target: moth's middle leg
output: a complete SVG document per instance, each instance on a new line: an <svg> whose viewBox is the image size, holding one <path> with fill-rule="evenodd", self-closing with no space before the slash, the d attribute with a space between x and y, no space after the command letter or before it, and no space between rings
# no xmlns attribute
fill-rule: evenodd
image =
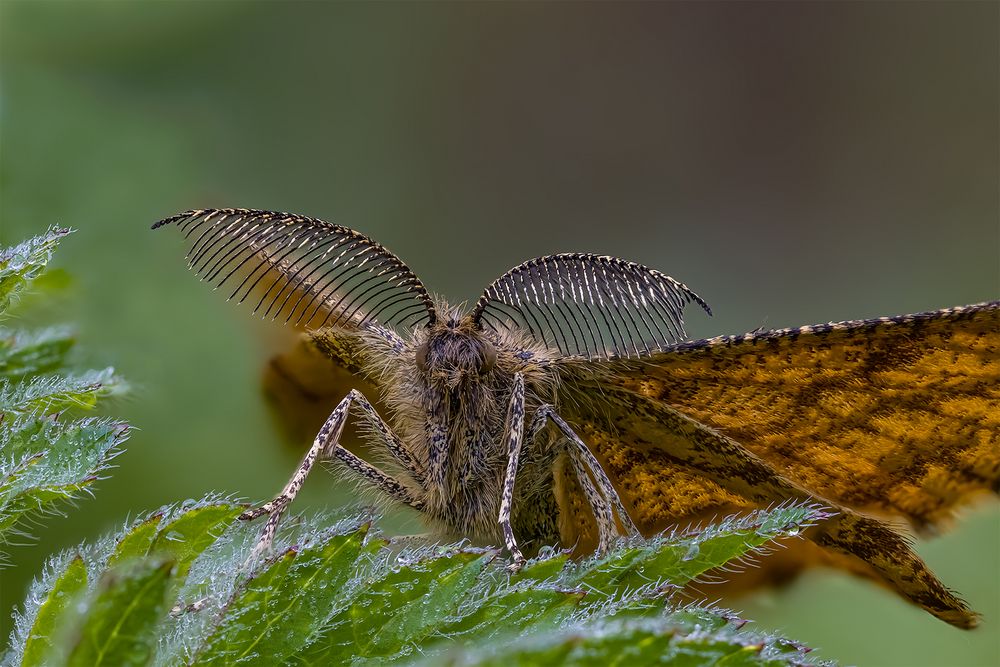
<svg viewBox="0 0 1000 667"><path fill-rule="evenodd" d="M270 549L281 517L301 488L318 458L336 458L388 495L419 510L424 505L406 486L341 446L339 442L352 404L356 404L392 454L412 473L419 478L419 471L398 438L378 415L372 406L358 390L352 389L336 407L323 425L300 464L281 492L274 499L260 507L249 510L240 515L239 520L251 520L267 514L268 519L254 548L252 558Z"/></svg>
<svg viewBox="0 0 1000 667"><path fill-rule="evenodd" d="M529 439L533 439L550 420L556 426L569 443L568 454L576 476L592 509L597 523L599 538L599 550L603 552L609 549L614 538L620 532L614 516L616 513L621 526L628 535L638 535L639 532L623 505L617 492L600 463L580 437L556 411L553 406L545 404L538 408L529 430Z"/></svg>

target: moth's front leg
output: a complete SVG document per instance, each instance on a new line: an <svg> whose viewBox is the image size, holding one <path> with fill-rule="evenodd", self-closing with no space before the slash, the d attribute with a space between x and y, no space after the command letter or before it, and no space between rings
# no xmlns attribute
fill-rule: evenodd
<svg viewBox="0 0 1000 667"><path fill-rule="evenodd" d="M568 454L576 476L592 509L597 523L599 538L599 551L604 552L608 550L618 530L614 515L618 514L618 520L628 535L637 535L639 531L626 511L617 492L600 463L580 437L556 411L552 405L542 405L536 413L531 425L529 438L533 439L548 421L552 422L569 442Z"/></svg>
<svg viewBox="0 0 1000 667"><path fill-rule="evenodd" d="M515 373L513 387L508 409L506 435L508 454L508 463L502 493L501 504L498 522L501 526L507 548L510 552L513 560L513 569L519 569L526 561L515 540L511 523L511 512L516 475L519 466L523 437L525 412L524 387L523 374Z"/></svg>
<svg viewBox="0 0 1000 667"><path fill-rule="evenodd" d="M267 514L268 518L251 558L268 551L272 545L277 526L283 513L299 492L318 458L336 458L390 496L419 510L423 508L423 503L405 486L338 444L350 409L354 402L361 406L367 419L377 421L379 435L391 437L392 445L400 445L399 440L375 412L371 405L358 390L352 389L328 417L299 466L280 494L263 506L245 512L239 518L243 520L251 520ZM390 444L390 451L396 452Z"/></svg>

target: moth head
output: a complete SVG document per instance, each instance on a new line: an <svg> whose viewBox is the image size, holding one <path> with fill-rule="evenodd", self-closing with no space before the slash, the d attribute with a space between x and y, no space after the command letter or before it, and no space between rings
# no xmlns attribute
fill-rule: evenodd
<svg viewBox="0 0 1000 667"><path fill-rule="evenodd" d="M480 382L491 375L496 367L498 354L496 347L483 333L470 317L455 316L433 323L426 328L426 337L419 341L414 350L414 362L419 372L425 376L429 382L453 388L463 384Z"/></svg>

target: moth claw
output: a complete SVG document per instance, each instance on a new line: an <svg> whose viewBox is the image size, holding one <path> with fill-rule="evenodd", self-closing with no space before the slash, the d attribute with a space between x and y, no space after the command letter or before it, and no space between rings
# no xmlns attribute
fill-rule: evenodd
<svg viewBox="0 0 1000 667"><path fill-rule="evenodd" d="M522 555L518 553L513 555L511 563L507 567L508 572L511 574L515 574L519 572L526 565L527 561Z"/></svg>
<svg viewBox="0 0 1000 667"><path fill-rule="evenodd" d="M238 521L251 521L265 515L271 515L282 512L286 506L291 502L288 496L282 495L259 507L249 509L238 516Z"/></svg>
<svg viewBox="0 0 1000 667"><path fill-rule="evenodd" d="M244 512L237 517L237 521L252 521L268 513L264 506L260 507L252 508Z"/></svg>

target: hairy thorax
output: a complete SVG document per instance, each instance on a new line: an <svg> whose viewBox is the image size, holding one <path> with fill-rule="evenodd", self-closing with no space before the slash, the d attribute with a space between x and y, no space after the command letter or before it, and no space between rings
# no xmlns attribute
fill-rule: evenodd
<svg viewBox="0 0 1000 667"><path fill-rule="evenodd" d="M506 424L515 373L520 373L525 381L525 411L528 421L541 404L556 403L556 352L529 339L474 327L469 318L454 313L428 328L417 329L409 340L392 339L384 335L371 335L366 340L368 368L377 376L392 426L416 461L416 471L399 471L423 503L425 516L449 533L493 540L499 535L498 519L502 487L508 459ZM537 463L526 467L519 476L516 494L521 500L514 507L538 507L539 502L555 511L551 479L555 450L547 433L524 443L525 461ZM537 539L558 540L558 535L550 526ZM530 516L515 517L515 523L531 524Z"/></svg>

